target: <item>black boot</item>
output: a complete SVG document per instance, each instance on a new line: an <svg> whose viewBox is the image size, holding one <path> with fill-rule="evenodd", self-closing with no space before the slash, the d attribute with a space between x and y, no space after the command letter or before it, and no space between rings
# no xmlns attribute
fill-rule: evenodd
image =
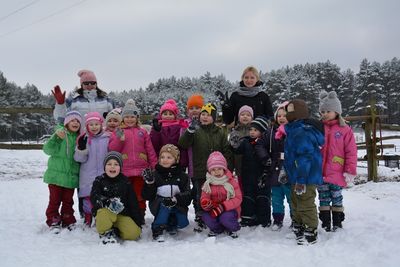
<svg viewBox="0 0 400 267"><path fill-rule="evenodd" d="M305 239L304 234L304 226L295 222L293 222L293 231L296 237L296 241L298 245L300 245L304 244Z"/></svg>
<svg viewBox="0 0 400 267"><path fill-rule="evenodd" d="M164 235L164 231L165 227L159 226L161 227L158 227L154 229L152 229L153 239L155 241L160 242L164 242L165 240Z"/></svg>
<svg viewBox="0 0 400 267"><path fill-rule="evenodd" d="M342 221L344 221L345 217L345 215L343 211L343 207L336 207L338 208L333 207L332 212L333 227L333 231L335 231L339 228L342 228ZM337 211L340 210L342 211Z"/></svg>
<svg viewBox="0 0 400 267"><path fill-rule="evenodd" d="M317 241L317 229L313 228L306 228L304 231L304 236L308 244L315 244Z"/></svg>
<svg viewBox="0 0 400 267"><path fill-rule="evenodd" d="M321 208L320 207L319 218L322 223L322 228L325 229L326 232L330 232L331 230L331 212L329 207L329 210L321 210Z"/></svg>

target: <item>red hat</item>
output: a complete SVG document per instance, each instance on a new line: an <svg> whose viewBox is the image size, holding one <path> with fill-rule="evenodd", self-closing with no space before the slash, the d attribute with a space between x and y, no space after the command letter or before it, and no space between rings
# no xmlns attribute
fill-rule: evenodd
<svg viewBox="0 0 400 267"><path fill-rule="evenodd" d="M82 84L84 82L97 82L96 76L95 76L94 72L93 72L89 70L80 70L78 73L79 78L80 76L80 83Z"/></svg>
<svg viewBox="0 0 400 267"><path fill-rule="evenodd" d="M201 108L204 104L204 101L203 96L194 94L196 95L189 96L187 103L187 108L189 109L194 106Z"/></svg>
<svg viewBox="0 0 400 267"><path fill-rule="evenodd" d="M209 172L210 170L210 169L219 167L224 169L226 172L227 168L227 162L225 158L222 154L221 152L217 151L210 153L208 160L207 161L207 168Z"/></svg>
<svg viewBox="0 0 400 267"><path fill-rule="evenodd" d="M160 116L164 111L168 110L174 113L175 117L177 117L179 113L179 108L178 110L177 103L172 99L167 99L164 104L161 106L160 111Z"/></svg>

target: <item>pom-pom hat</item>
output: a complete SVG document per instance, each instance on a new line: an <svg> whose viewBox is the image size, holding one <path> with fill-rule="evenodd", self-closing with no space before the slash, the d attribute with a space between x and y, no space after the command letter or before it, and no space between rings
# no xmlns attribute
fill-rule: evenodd
<svg viewBox="0 0 400 267"><path fill-rule="evenodd" d="M221 152L217 151L210 153L208 160L207 161L207 167L208 171L209 171L214 168L223 168L226 172L227 168L227 162L225 158Z"/></svg>
<svg viewBox="0 0 400 267"><path fill-rule="evenodd" d="M129 115L139 117L140 113L140 112L136 105L134 100L132 99L128 99L123 108L121 114L122 118Z"/></svg>
<svg viewBox="0 0 400 267"><path fill-rule="evenodd" d="M82 84L84 82L97 82L96 76L95 75L93 71L87 70L81 70L78 73L79 78L80 76L80 83Z"/></svg>

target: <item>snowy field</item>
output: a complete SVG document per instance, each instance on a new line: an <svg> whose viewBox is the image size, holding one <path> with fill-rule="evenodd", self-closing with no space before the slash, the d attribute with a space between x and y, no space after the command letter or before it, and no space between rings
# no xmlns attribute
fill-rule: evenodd
<svg viewBox="0 0 400 267"><path fill-rule="evenodd" d="M165 244L152 242L150 226L152 219L151 215L146 214L146 225L143 230L142 237L138 242L127 241L119 245L104 246L100 244L98 236L94 229L83 229L80 219L78 229L71 232L64 230L58 235L50 234L45 223L45 211L48 200L48 186L42 182L42 176L46 168L47 156L41 151L26 151L0 150L0 231L1 235L0 250L0 266L175 266L320 266L380 266L389 267L400 266L399 242L400 238L400 214L398 205L400 201L400 182L363 183L344 190L344 201L346 218L343 229L335 233L327 233L319 229L319 242L312 246L297 246L289 227L289 218L285 217L285 225L280 232L274 232L267 228L243 228L239 233L239 238L235 240L225 236L214 238L207 238L205 233L193 233L193 210L190 211L191 224L175 237L167 237ZM388 180L399 180L400 170L379 166L379 175ZM361 162L358 170L361 175L359 181L365 181L367 170Z"/></svg>

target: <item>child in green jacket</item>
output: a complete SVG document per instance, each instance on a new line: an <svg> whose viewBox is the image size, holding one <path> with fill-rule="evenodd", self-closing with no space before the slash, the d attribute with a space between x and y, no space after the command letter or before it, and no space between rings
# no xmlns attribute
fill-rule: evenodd
<svg viewBox="0 0 400 267"><path fill-rule="evenodd" d="M46 154L50 156L48 163L48 167L44 175L44 182L48 184L49 190L49 203L46 212L46 223L54 233L58 234L63 226L72 231L75 227L76 220L74 216L73 203L73 199L74 189L79 186L79 163L74 161L74 156L76 140L81 130L82 118L79 112L75 111L71 111L66 114L64 121L64 125L57 126L55 133L51 137L44 145L43 149ZM61 205L61 213L59 210Z"/></svg>

